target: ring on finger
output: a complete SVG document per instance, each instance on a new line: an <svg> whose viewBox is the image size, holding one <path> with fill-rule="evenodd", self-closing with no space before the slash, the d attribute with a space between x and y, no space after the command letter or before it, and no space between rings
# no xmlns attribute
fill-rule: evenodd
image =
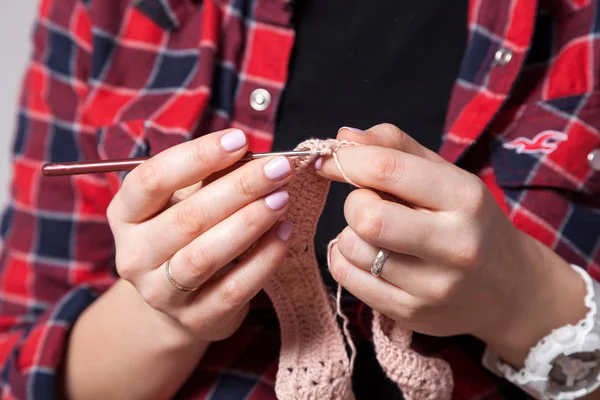
<svg viewBox="0 0 600 400"><path fill-rule="evenodd" d="M371 269L371 273L375 276L379 276L385 264L391 253L391 251L389 250L384 249L380 249L376 256Z"/></svg>
<svg viewBox="0 0 600 400"><path fill-rule="evenodd" d="M165 271L167 279L171 285L181 292L192 292L198 289L200 287L189 287L182 285L179 283L172 277L170 267L171 259L170 259L166 262L165 267Z"/></svg>

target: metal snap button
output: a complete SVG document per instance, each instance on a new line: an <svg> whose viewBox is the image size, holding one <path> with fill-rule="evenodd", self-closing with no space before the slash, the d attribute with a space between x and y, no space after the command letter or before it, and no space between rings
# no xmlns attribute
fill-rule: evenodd
<svg viewBox="0 0 600 400"><path fill-rule="evenodd" d="M590 151L588 155L587 154L587 159L593 171L600 171L600 149L595 149L591 151Z"/></svg>
<svg viewBox="0 0 600 400"><path fill-rule="evenodd" d="M509 49L503 48L499 48L496 52L494 56L495 62L499 65L505 65L509 63L512 59L513 57L513 53Z"/></svg>
<svg viewBox="0 0 600 400"><path fill-rule="evenodd" d="M250 96L250 104L253 109L257 111L262 111L266 109L270 104L271 100L271 96L269 92L264 89L260 88L253 91Z"/></svg>

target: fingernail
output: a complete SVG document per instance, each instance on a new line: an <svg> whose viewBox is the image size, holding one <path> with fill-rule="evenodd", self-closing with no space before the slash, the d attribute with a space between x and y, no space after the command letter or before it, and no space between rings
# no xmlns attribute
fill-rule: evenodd
<svg viewBox="0 0 600 400"><path fill-rule="evenodd" d="M291 236L293 229L293 224L289 221L282 221L277 228L276 233L279 238L284 241L288 241Z"/></svg>
<svg viewBox="0 0 600 400"><path fill-rule="evenodd" d="M314 165L314 167L316 170L320 170L322 167L323 158L321 157L317 159Z"/></svg>
<svg viewBox="0 0 600 400"><path fill-rule="evenodd" d="M356 134L363 135L367 135L367 132L357 128L349 127L343 127L339 130L345 129L350 131Z"/></svg>
<svg viewBox="0 0 600 400"><path fill-rule="evenodd" d="M264 169L266 176L270 179L275 181L281 179L285 177L291 173L291 167L288 160L283 155L274 159L265 165Z"/></svg>
<svg viewBox="0 0 600 400"><path fill-rule="evenodd" d="M246 135L240 130L236 129L224 135L221 139L221 145L225 150L229 152L233 152L238 150L242 148L246 145L247 141Z"/></svg>
<svg viewBox="0 0 600 400"><path fill-rule="evenodd" d="M275 211L280 209L284 207L288 203L289 197L289 193L282 189L272 193L265 197L265 202L269 208Z"/></svg>

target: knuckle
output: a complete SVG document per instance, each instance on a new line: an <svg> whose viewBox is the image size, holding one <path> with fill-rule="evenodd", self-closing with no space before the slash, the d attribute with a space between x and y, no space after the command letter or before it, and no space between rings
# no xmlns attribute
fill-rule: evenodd
<svg viewBox="0 0 600 400"><path fill-rule="evenodd" d="M240 283L233 279L228 279L224 281L224 286L220 294L220 298L222 302L226 307L231 308L238 308L244 305L247 301L244 289Z"/></svg>
<svg viewBox="0 0 600 400"><path fill-rule="evenodd" d="M192 162L197 163L199 162L206 163L209 158L211 154L220 154L217 152L211 152L217 149L212 149L207 144L205 140L196 140L191 154Z"/></svg>
<svg viewBox="0 0 600 400"><path fill-rule="evenodd" d="M216 260L211 252L207 251L205 247L195 245L192 247L187 249L183 258L184 268L192 272L193 276L200 279L203 279L212 274L218 267Z"/></svg>
<svg viewBox="0 0 600 400"><path fill-rule="evenodd" d="M334 261L332 261L330 267L329 265L330 272L334 280L343 286L345 284L345 280L346 274L345 268L342 263L338 260Z"/></svg>
<svg viewBox="0 0 600 400"><path fill-rule="evenodd" d="M207 321L205 315L198 315L198 312L196 310L192 310L189 306L180 310L172 315L182 327L183 326L189 329L194 332L201 334L203 330L205 330L207 325L212 326L211 321Z"/></svg>
<svg viewBox="0 0 600 400"><path fill-rule="evenodd" d="M153 163L144 163L135 170L139 171L135 175L137 184L143 194L150 196L159 194L161 192L162 184L162 180L161 175L157 166Z"/></svg>
<svg viewBox="0 0 600 400"><path fill-rule="evenodd" d="M225 323L220 331L220 335L214 338L218 340L222 340L227 338L237 331L242 324L248 314L249 308L247 302L241 309L232 314L230 314L226 324Z"/></svg>
<svg viewBox="0 0 600 400"><path fill-rule="evenodd" d="M260 218L265 216L252 207L247 207L239 212L239 217L240 223L244 230L248 232L254 232L261 229L262 225L267 221L267 218Z"/></svg>
<svg viewBox="0 0 600 400"><path fill-rule="evenodd" d="M268 269L271 273L275 272L276 268L281 265L286 254L285 249L285 245L280 245L261 250L260 258L257 259L260 264L268 267ZM263 280L267 280L266 276Z"/></svg>
<svg viewBox="0 0 600 400"><path fill-rule="evenodd" d="M190 201L183 201L178 204L175 211L175 225L184 236L190 238L194 238L203 232L207 223L207 218L203 210L206 209Z"/></svg>
<svg viewBox="0 0 600 400"><path fill-rule="evenodd" d="M405 321L412 322L419 319L421 315L421 310L420 306L415 304L411 305L406 304L399 298L394 297L391 299L386 299L387 303L393 304L393 309L389 311L391 315L392 312L396 317Z"/></svg>
<svg viewBox="0 0 600 400"><path fill-rule="evenodd" d="M179 319L182 325L190 327L193 331L197 332L202 339L207 340L211 342L224 340L228 338L236 332L243 322L247 314L247 307L242 307L242 311L232 310L222 310L199 319L196 313L187 313Z"/></svg>
<svg viewBox="0 0 600 400"><path fill-rule="evenodd" d="M401 140L402 138L406 136L406 134L400 129L396 126L392 124L388 123L383 123L378 126L382 131L383 132L393 137L397 140Z"/></svg>
<svg viewBox="0 0 600 400"><path fill-rule="evenodd" d="M398 306L398 311L397 311L402 318L407 321L414 321L419 319L420 313L420 308L416 306L409 306L403 305L399 307Z"/></svg>
<svg viewBox="0 0 600 400"><path fill-rule="evenodd" d="M376 209L376 208L365 206L358 211L356 226L356 233L368 242L373 241L378 241L381 237L384 227L384 220L381 212Z"/></svg>
<svg viewBox="0 0 600 400"><path fill-rule="evenodd" d="M110 226L112 226L118 221L117 216L115 208L115 202L113 197L113 201L110 202L106 210L106 217L108 222Z"/></svg>
<svg viewBox="0 0 600 400"><path fill-rule="evenodd" d="M375 180L385 182L397 182L402 176L404 167L400 157L397 156L388 151L379 151L374 154L371 162L372 164L371 172Z"/></svg>
<svg viewBox="0 0 600 400"><path fill-rule="evenodd" d="M462 192L464 197L463 204L463 209L469 213L478 215L485 211L488 197L488 191L486 185L479 178L472 176L466 181L468 182L465 186Z"/></svg>
<svg viewBox="0 0 600 400"><path fill-rule="evenodd" d="M134 252L123 252L117 251L115 258L116 269L119 276L124 279L130 281L134 278L140 274L139 266L138 257Z"/></svg>
<svg viewBox="0 0 600 400"><path fill-rule="evenodd" d="M341 257L337 257L331 260L331 264L329 267L332 276L336 282L343 286L346 284L348 273L348 267L345 261Z"/></svg>
<svg viewBox="0 0 600 400"><path fill-rule="evenodd" d="M457 240L450 257L450 260L452 264L459 267L464 270L470 270L481 264L484 257L484 252L481 243L477 238L473 238L471 235L467 235L465 239Z"/></svg>
<svg viewBox="0 0 600 400"><path fill-rule="evenodd" d="M347 258L353 258L358 250L357 247L357 240L356 235L351 232L347 229L343 231L337 244L340 251L342 255L343 255Z"/></svg>
<svg viewBox="0 0 600 400"><path fill-rule="evenodd" d="M253 180L252 176L245 174L240 174L237 179L235 187L237 188L238 193L246 198L253 198L257 197L258 193L258 189L256 184Z"/></svg>
<svg viewBox="0 0 600 400"><path fill-rule="evenodd" d="M454 298L457 293L458 289L458 282L451 280L443 280L434 284L430 287L431 293L430 299L434 304L439 305L447 304L449 302Z"/></svg>
<svg viewBox="0 0 600 400"><path fill-rule="evenodd" d="M138 292L141 298L151 307L156 310L160 311L164 311L164 302L162 301L162 297L160 291L156 288L151 285L143 285L138 288Z"/></svg>

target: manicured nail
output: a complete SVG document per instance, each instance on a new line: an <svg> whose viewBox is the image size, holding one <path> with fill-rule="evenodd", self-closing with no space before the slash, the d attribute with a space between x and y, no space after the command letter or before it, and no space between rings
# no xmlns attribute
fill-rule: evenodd
<svg viewBox="0 0 600 400"><path fill-rule="evenodd" d="M246 135L240 130L236 129L224 135L221 139L221 145L225 150L229 152L233 152L238 150L242 148L246 145L247 141Z"/></svg>
<svg viewBox="0 0 600 400"><path fill-rule="evenodd" d="M323 158L321 157L317 159L314 165L314 167L316 170L320 170L322 167Z"/></svg>
<svg viewBox="0 0 600 400"><path fill-rule="evenodd" d="M276 233L279 238L284 241L288 241L291 236L293 229L293 224L289 221L284 221L280 223L280 224L277 228Z"/></svg>
<svg viewBox="0 0 600 400"><path fill-rule="evenodd" d="M363 135L367 135L367 132L356 128L350 127L343 127L339 130L345 129L350 131L356 134Z"/></svg>
<svg viewBox="0 0 600 400"><path fill-rule="evenodd" d="M289 193L282 189L274 192L265 197L265 202L269 208L275 211L280 209L284 207L288 203L289 197Z"/></svg>
<svg viewBox="0 0 600 400"><path fill-rule="evenodd" d="M265 165L264 169L266 176L270 179L274 181L281 179L287 176L291 173L291 167L289 162L286 157L281 156L272 160Z"/></svg>

